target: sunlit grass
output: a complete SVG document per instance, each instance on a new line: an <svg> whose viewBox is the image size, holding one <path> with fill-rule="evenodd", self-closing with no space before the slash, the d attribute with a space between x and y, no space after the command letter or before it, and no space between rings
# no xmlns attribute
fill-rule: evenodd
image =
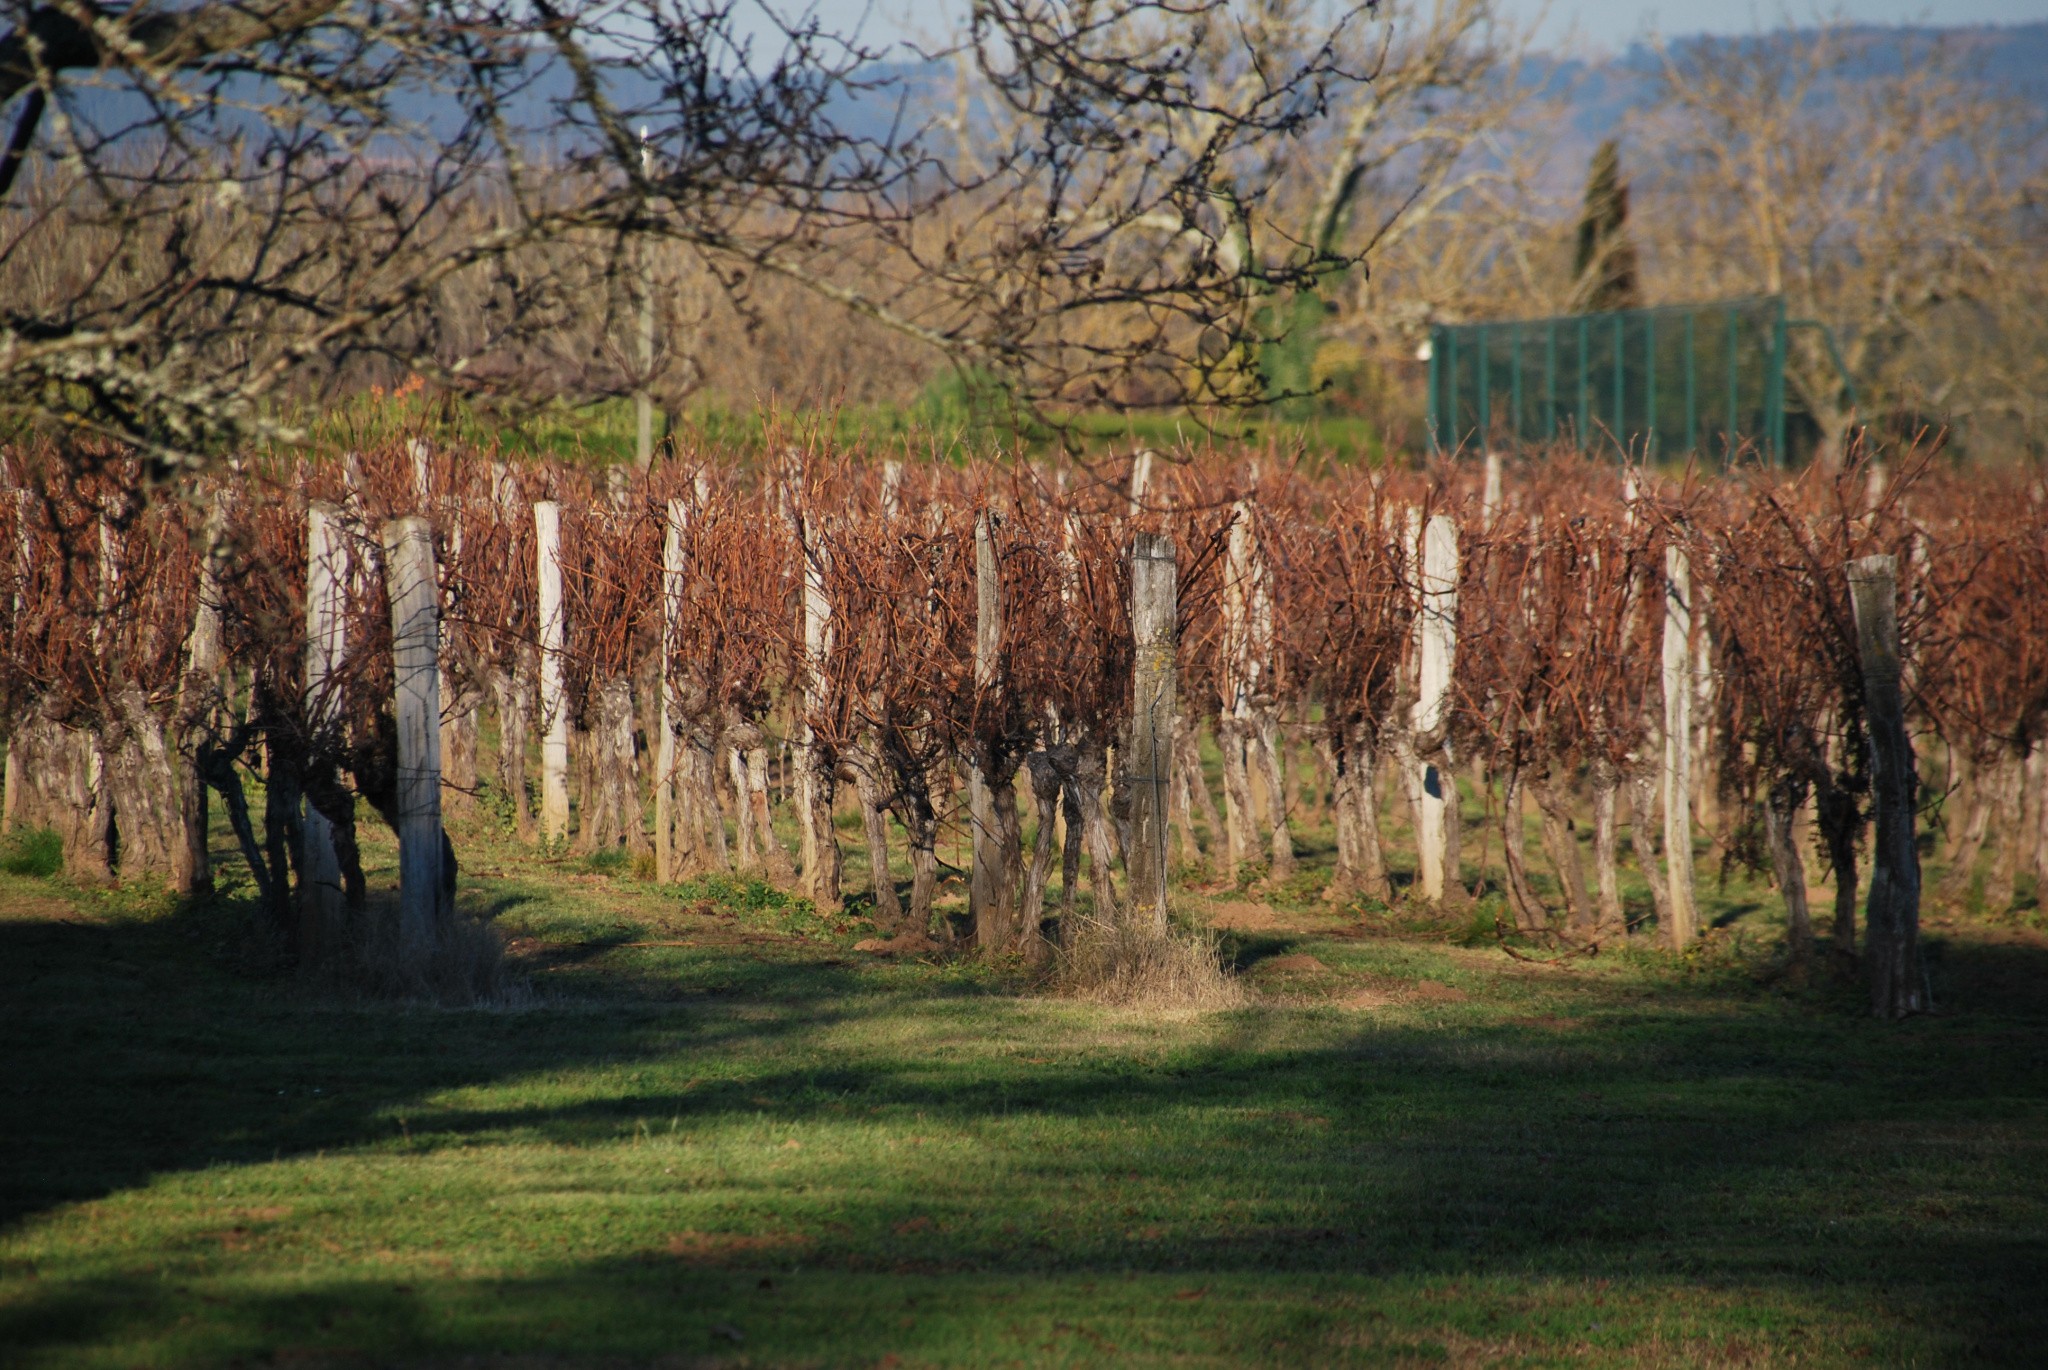
<svg viewBox="0 0 2048 1370"><path fill-rule="evenodd" d="M2048 1329L2043 950L2030 933L1969 923L1938 929L1937 996L1952 1014L1893 1026L1867 1020L1854 986L1780 976L1771 911L1758 906L1682 961L1645 944L1563 969L1525 964L1411 913L1369 922L1315 901L1184 891L1183 916L1234 923L1224 945L1252 994L1247 1007L1203 1015L1103 1008L1038 992L1012 967L877 959L850 950L863 929L734 879L668 889L575 860L538 863L484 825L463 835L466 904L503 928L536 995L517 1011L380 1004L254 971L238 960L240 896L188 908L0 875L0 1041L7 1051L7 1126L0 1133L0 1345L9 1364L441 1363L482 1353L602 1361L713 1357L749 1364L1452 1364L2025 1363ZM1767 899L1741 885L1709 892L1710 916ZM388 841L372 837L372 882L390 879Z"/></svg>

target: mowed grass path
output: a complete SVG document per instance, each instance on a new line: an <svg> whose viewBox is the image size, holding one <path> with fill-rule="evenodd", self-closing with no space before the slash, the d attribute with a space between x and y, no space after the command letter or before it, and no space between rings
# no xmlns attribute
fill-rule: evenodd
<svg viewBox="0 0 2048 1370"><path fill-rule="evenodd" d="M1222 913L1253 995L1247 1008L1205 1015L1110 1009L1035 994L1000 969L883 961L851 950L852 933L511 858L473 873L469 894L510 932L538 1002L515 1012L375 1005L233 967L235 906L155 911L10 877L0 887L0 1363L17 1366L725 1363L751 1365L2041 1364L2048 1352L2048 953L2027 934L1958 925L1937 931L1936 988L1947 1014L1893 1026L1867 1020L1853 989L1773 983L1727 936L1684 964L1638 950L1554 970L1432 936L1368 935L1337 916L1190 900L1192 915Z"/></svg>

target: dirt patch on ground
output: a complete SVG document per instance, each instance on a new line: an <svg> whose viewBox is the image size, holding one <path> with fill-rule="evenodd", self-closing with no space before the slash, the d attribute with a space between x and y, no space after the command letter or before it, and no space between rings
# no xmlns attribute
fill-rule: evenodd
<svg viewBox="0 0 2048 1370"><path fill-rule="evenodd" d="M1360 987L1343 991L1333 996L1331 1002L1342 1008L1355 1011L1369 1011L1388 1007L1397 1001L1394 996L1382 990L1366 987Z"/></svg>
<svg viewBox="0 0 2048 1370"><path fill-rule="evenodd" d="M859 941L854 944L854 951L886 956L923 953L935 950L930 938L920 933L906 932L887 939L872 938Z"/></svg>
<svg viewBox="0 0 2048 1370"><path fill-rule="evenodd" d="M1271 907L1247 901L1230 900L1212 902L1208 911L1210 924L1217 929L1252 932L1296 931L1295 922Z"/></svg>
<svg viewBox="0 0 2048 1370"><path fill-rule="evenodd" d="M1306 953L1297 953L1266 959L1258 964L1258 969L1274 973L1289 974L1316 973L1327 970L1326 965L1314 956Z"/></svg>
<svg viewBox="0 0 2048 1370"><path fill-rule="evenodd" d="M806 1250L815 1243L810 1236L798 1233L709 1233L687 1230L671 1234L666 1240L663 1250L667 1256L691 1265L714 1266L743 1264L768 1258L783 1257Z"/></svg>
<svg viewBox="0 0 2048 1370"><path fill-rule="evenodd" d="M1509 1025L1522 1028L1547 1031L1566 1032L1580 1029L1586 1026L1584 1020L1554 1015L1538 1015L1508 1019Z"/></svg>
<svg viewBox="0 0 2048 1370"><path fill-rule="evenodd" d="M1451 1003L1466 1002L1470 997L1465 991L1435 980L1424 979L1413 983L1407 991L1408 997L1421 1002L1438 1003Z"/></svg>
<svg viewBox="0 0 2048 1370"><path fill-rule="evenodd" d="M68 900L53 896L15 892L0 892L0 921L81 921Z"/></svg>

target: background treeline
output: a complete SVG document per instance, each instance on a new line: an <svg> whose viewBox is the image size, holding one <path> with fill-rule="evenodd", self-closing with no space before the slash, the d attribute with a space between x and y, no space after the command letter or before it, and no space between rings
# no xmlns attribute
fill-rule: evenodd
<svg viewBox="0 0 2048 1370"><path fill-rule="evenodd" d="M422 116L400 80L351 161L319 160L348 123L269 152L290 175L235 174L205 146L253 136L183 117L170 128L197 150L175 168L143 163L135 126L28 157L5 208L0 293L19 322L17 415L79 409L107 431L179 451L212 433L285 431L360 440L346 397L426 377L454 431L549 450L632 451L626 397L646 396L658 430L757 434L760 406L841 411L848 429L962 432L1075 443L1110 433L1163 443L1190 417L1317 423L1332 449L1369 454L1424 445L1422 344L1430 324L1771 294L1836 331L1853 390L1815 331L1790 336L1788 406L1830 457L1862 426L1894 439L1945 428L1952 456L2039 460L2048 450L2048 223L2043 97L2021 74L2048 30L1812 29L1676 41L1592 66L1549 57L1487 0L1380 5L1330 29L1302 4L1262 0L1227 25L1214 4L1174 17L1147 5L1101 30L1047 31L1039 7L996 5L1016 35L1045 37L1051 75L992 66L969 45L931 62L891 65L820 41L673 129L655 89L676 77L672 52L621 59L612 103L522 76L474 112L451 94L426 122L482 138L490 115L527 120L502 146L457 141L397 157L399 131ZM1243 96L1251 59L1288 74L1285 116ZM1175 52L1169 99L1127 92L1152 50ZM710 14L678 18L672 43L714 51L723 30ZM74 98L73 130L120 123L105 92ZM235 382L202 401L185 373ZM657 121L644 157L628 125ZM1090 119L1047 122L1064 99ZM95 357L136 355L102 378Z"/></svg>

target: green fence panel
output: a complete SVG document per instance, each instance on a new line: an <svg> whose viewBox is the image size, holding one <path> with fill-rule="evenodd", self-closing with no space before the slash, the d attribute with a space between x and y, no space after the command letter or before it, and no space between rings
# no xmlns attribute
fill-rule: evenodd
<svg viewBox="0 0 2048 1370"><path fill-rule="evenodd" d="M1784 372L1786 321L1782 299L1763 297L1713 303L1523 320L1432 326L1429 359L1429 425L1434 451L1466 451L1568 442L1590 452L1655 459L1698 453L1725 458L1750 445L1774 463L1785 461Z"/></svg>

